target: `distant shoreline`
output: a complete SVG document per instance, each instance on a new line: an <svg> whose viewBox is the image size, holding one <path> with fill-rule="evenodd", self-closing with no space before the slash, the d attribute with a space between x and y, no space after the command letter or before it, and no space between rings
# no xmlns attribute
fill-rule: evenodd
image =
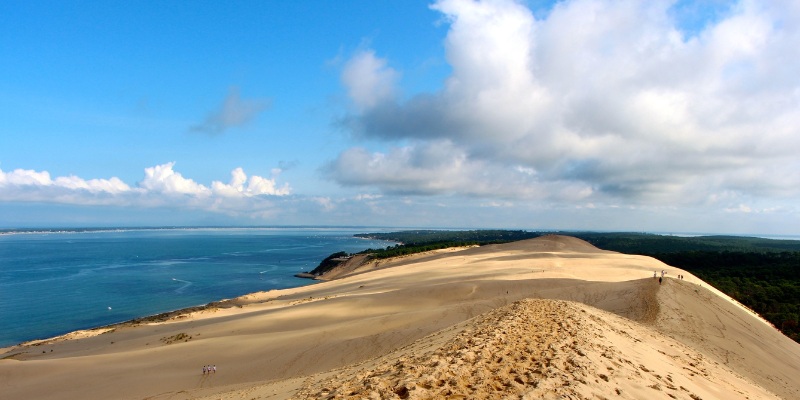
<svg viewBox="0 0 800 400"><path fill-rule="evenodd" d="M24 228L0 228L0 236L34 234L63 234L86 233L116 233L146 231L202 231L225 230L257 230L274 231L298 229L307 230L363 230L365 235L369 231L383 231L387 232L396 231L422 230L443 231L474 230L487 230L487 228L429 228L366 226L288 226L160 226L80 227ZM535 232L568 233L586 232L593 233L639 233L677 237L703 237L724 236L746 238L755 238L777 240L793 240L800 241L800 233L794 234L735 233L689 232L659 231L637 231L633 230L625 231L578 230L539 229L519 229L523 231Z"/></svg>
<svg viewBox="0 0 800 400"><path fill-rule="evenodd" d="M402 228L392 228L333 226L226 226L176 226L154 227L134 227L94 227L72 228L55 227L51 228L0 228L0 235L43 234L95 233L133 232L144 231L203 231L226 230L273 230L277 231L284 230L317 230L321 231L332 230L344 230L379 229L383 230L392 229L404 229Z"/></svg>

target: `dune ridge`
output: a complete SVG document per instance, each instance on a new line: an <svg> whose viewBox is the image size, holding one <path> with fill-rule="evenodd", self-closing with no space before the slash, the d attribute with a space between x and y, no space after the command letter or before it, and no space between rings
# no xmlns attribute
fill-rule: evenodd
<svg viewBox="0 0 800 400"><path fill-rule="evenodd" d="M202 309L167 320L118 327L101 335L0 350L0 381L5 399L125 398L136 399L268 399L345 397L421 398L441 396L445 387L454 396L495 398L510 389L516 397L660 398L800 398L800 346L691 274L650 258L603 251L575 238L552 236L523 241L401 258L327 282L299 288L249 294L225 303L233 307ZM503 370L498 381L459 379ZM216 363L219 372L202 376L201 366ZM479 347L493 354L512 353L500 360L480 355ZM662 286L651 276L662 269L669 271ZM424 370L440 380L427 381L414 374ZM670 279L681 273L686 280Z"/></svg>
<svg viewBox="0 0 800 400"><path fill-rule="evenodd" d="M779 398L762 388L748 383L731 371L676 341L615 315L578 303L554 300L525 299L492 311L471 320L459 334L436 349L416 354L428 337L376 365L360 369L349 368L326 380L301 389L295 398L374 398L427 399L440 398L497 399L512 398L535 399L587 399L602 398L614 394L615 398L634 399L663 397L692 399L705 398ZM714 376L733 376L733 380L717 381Z"/></svg>

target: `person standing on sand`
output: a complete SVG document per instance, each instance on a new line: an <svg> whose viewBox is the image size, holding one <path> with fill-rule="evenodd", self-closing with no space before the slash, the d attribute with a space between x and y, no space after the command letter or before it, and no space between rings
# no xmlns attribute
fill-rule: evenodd
<svg viewBox="0 0 800 400"><path fill-rule="evenodd" d="M203 374L204 376L207 372L207 366L204 365L203 368Z"/></svg>
<svg viewBox="0 0 800 400"><path fill-rule="evenodd" d="M662 279L664 278L659 277L658 282L659 280L659 285L663 284L662 283Z"/></svg>
<svg viewBox="0 0 800 400"><path fill-rule="evenodd" d="M653 277L656 278L657 277L657 273L655 270L654 273Z"/></svg>
<svg viewBox="0 0 800 400"><path fill-rule="evenodd" d="M216 373L216 365L212 365L212 369L213 373Z"/></svg>

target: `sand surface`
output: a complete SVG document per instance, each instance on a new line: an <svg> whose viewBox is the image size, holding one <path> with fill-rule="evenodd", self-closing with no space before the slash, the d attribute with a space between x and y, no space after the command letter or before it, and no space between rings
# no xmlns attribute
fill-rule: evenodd
<svg viewBox="0 0 800 400"><path fill-rule="evenodd" d="M743 307L688 273L653 259L599 250L575 238L551 236L526 241L413 256L362 268L338 279L300 288L251 294L205 309L152 322L122 325L100 334L85 332L59 339L0 349L0 397L4 399L77 399L100 398L143 399L431 398L549 398L800 399L800 347ZM652 276L663 269L669 272L662 286ZM203 376L202 366L215 363L218 372ZM686 280L673 279L681 273Z"/></svg>

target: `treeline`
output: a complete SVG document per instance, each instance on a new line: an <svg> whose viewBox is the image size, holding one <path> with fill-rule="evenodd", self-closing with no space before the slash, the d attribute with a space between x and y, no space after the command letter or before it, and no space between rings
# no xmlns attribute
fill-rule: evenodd
<svg viewBox="0 0 800 400"><path fill-rule="evenodd" d="M437 243L460 243L483 244L502 243L534 238L545 234L541 232L531 232L520 230L479 230L457 231L425 230L414 230L412 231L407 231L384 233L376 233L358 234L353 236L364 238L393 241L409 246L418 245L427 245Z"/></svg>
<svg viewBox="0 0 800 400"><path fill-rule="evenodd" d="M460 231L416 230L385 233L374 233L356 234L355 237L398 242L398 244L384 248L374 249L370 248L358 253L350 254L343 252L335 253L325 258L316 268L308 273L314 275L320 275L334 268L345 258L358 254L366 254L375 259L384 259L448 248L511 242L540 236L544 233L529 232L518 230L482 230Z"/></svg>
<svg viewBox="0 0 800 400"><path fill-rule="evenodd" d="M338 265L341 259L351 256L347 252L342 251L334 253L323 259L317 267L308 273L314 275L320 275L332 269Z"/></svg>
<svg viewBox="0 0 800 400"><path fill-rule="evenodd" d="M585 232L564 232L563 234L580 238L599 248L630 254L657 253L670 253L700 251L757 252L755 253L770 252L800 251L800 241L794 240L779 240L751 237L729 236L703 236L689 237L671 236L643 233L607 233Z"/></svg>
<svg viewBox="0 0 800 400"><path fill-rule="evenodd" d="M673 266L687 270L755 311L792 339L800 343L800 266L800 252L743 252L690 251L686 252L646 254Z"/></svg>
<svg viewBox="0 0 800 400"><path fill-rule="evenodd" d="M778 240L752 237L730 236L702 236L688 237L629 232L611 233L572 231L534 231L512 230L478 230L456 231L424 230L413 230L396 232L355 234L356 237L399 242L406 245L415 245L452 242L457 243L472 243L483 244L502 243L534 238L549 234L557 234L577 237L603 249L632 254L653 253L669 253L693 251L775 252L800 251L800 240Z"/></svg>
<svg viewBox="0 0 800 400"><path fill-rule="evenodd" d="M480 230L458 231L418 230L386 233L378 233L356 234L356 237L399 242L398 244L384 249L367 249L358 254L370 254L375 258L382 259L413 254L446 248L505 243L538 237L546 234L541 232L531 232L519 230Z"/></svg>
<svg viewBox="0 0 800 400"><path fill-rule="evenodd" d="M414 254L430 251L448 248L479 245L482 243L476 242L436 242L438 243L416 244L399 244L394 246L390 246L384 249L368 249L356 254L369 254L378 259L383 259Z"/></svg>
<svg viewBox="0 0 800 400"><path fill-rule="evenodd" d="M751 237L719 236L682 237L632 233L576 233L572 235L581 238L600 248L624 253L651 256L665 263L688 271L750 308L766 319L787 336L800 344L800 240L777 240Z"/></svg>
<svg viewBox="0 0 800 400"><path fill-rule="evenodd" d="M458 231L418 230L398 232L361 234L355 236L400 242L401 244L382 249L370 249L364 252L379 258L388 258L456 246L501 243L527 239L555 233L572 236L585 240L598 248L630 254L639 254L653 257L673 266L689 271L758 313L795 341L800 342L800 240L778 240L750 237L728 236L707 236L685 237L640 233L554 232L536 232L516 230L480 230Z"/></svg>

